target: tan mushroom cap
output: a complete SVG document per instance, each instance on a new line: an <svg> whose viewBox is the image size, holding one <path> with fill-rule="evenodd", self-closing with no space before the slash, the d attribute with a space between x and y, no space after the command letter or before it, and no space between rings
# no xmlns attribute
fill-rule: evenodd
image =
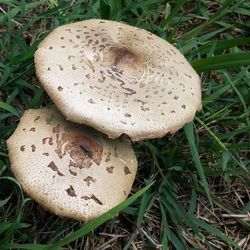
<svg viewBox="0 0 250 250"><path fill-rule="evenodd" d="M201 88L200 79L198 75L180 52L168 42L145 30L114 21L92 19L78 22L59 27L52 31L39 46L35 54L36 71L42 85L60 110L68 119L77 123L86 124L106 134L113 139L123 134L127 134L133 141L145 139L161 137L168 133L174 132L193 119L196 112L201 106Z"/></svg>
<svg viewBox="0 0 250 250"><path fill-rule="evenodd" d="M51 109L46 108L35 110L29 110L25 112L17 128L14 133L7 142L12 171L22 186L25 192L43 206L52 212L58 215L84 221L88 221L99 216L126 199L131 190L137 168L137 161L131 145L128 140L121 139L113 140L108 139L100 133L90 128L77 125L67 121L56 109Z"/></svg>

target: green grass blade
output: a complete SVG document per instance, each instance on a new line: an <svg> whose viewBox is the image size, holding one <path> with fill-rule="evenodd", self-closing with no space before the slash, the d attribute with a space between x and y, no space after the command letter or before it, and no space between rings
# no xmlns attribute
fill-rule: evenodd
<svg viewBox="0 0 250 250"><path fill-rule="evenodd" d="M229 152L225 150L225 151L222 152L222 159L221 157L222 164L222 168L223 172L226 172L227 170L228 163L230 159L230 154Z"/></svg>
<svg viewBox="0 0 250 250"><path fill-rule="evenodd" d="M18 181L12 177L6 176L2 176L4 177L0 177L0 180L6 180L12 182L14 184L20 189L21 193L22 200L24 200L24 196L21 185L20 185Z"/></svg>
<svg viewBox="0 0 250 250"><path fill-rule="evenodd" d="M16 230L29 227L32 225L25 223L23 223L21 222L23 215L24 208L27 202L31 201L29 200L31 199L27 198L23 200L22 199L22 203L18 213L18 215L16 219L12 224L10 228L4 233L4 237L0 240L0 246L1 246L10 242L11 240L11 238L13 238L16 231Z"/></svg>
<svg viewBox="0 0 250 250"><path fill-rule="evenodd" d="M171 24L172 19L174 18L181 9L186 2L186 0L185 1L183 0L176 0L175 3L175 7L172 9L171 10L169 14L161 26L165 29L169 27Z"/></svg>
<svg viewBox="0 0 250 250"><path fill-rule="evenodd" d="M213 208L213 204L212 199L210 195L209 189L205 174L202 166L201 163L197 148L196 147L194 135L193 128L193 123L189 123L184 126L184 130L189 143L190 147L194 162L202 182L203 186L204 189L209 201L210 204Z"/></svg>
<svg viewBox="0 0 250 250"><path fill-rule="evenodd" d="M108 220L112 218L118 213L128 206L132 203L147 191L153 184L154 183L151 183L146 186L133 195L131 196L126 200L120 204L108 211L104 214L98 218L85 225L62 240L52 245L48 248L45 249L52 250L58 249L63 246L64 246L77 239L84 236L88 233L95 229Z"/></svg>
<svg viewBox="0 0 250 250"><path fill-rule="evenodd" d="M136 224L138 228L141 224L143 220L145 214L147 210L147 208L151 199L151 195L148 189L148 191L144 193L142 197L140 206L139 211L137 217L137 219Z"/></svg>
<svg viewBox="0 0 250 250"><path fill-rule="evenodd" d="M230 85L228 83L226 86L226 84L220 88L215 92L214 93L207 96L204 96L203 99L202 103L203 108L207 105L208 105L213 102L217 99L227 91L230 89Z"/></svg>
<svg viewBox="0 0 250 250"><path fill-rule="evenodd" d="M1 223L0 224L0 235L3 235L4 232L8 230L9 230L9 229L12 225L12 223L10 222L3 222Z"/></svg>
<svg viewBox="0 0 250 250"><path fill-rule="evenodd" d="M194 214L197 206L197 196L195 191L192 191L192 195L189 208L188 211L188 213L189 215Z"/></svg>
<svg viewBox="0 0 250 250"><path fill-rule="evenodd" d="M47 245L37 244L31 244L33 243L27 244L20 244L10 243L6 243L1 245L1 249L8 249L6 250L13 249L17 249L34 250L44 250Z"/></svg>
<svg viewBox="0 0 250 250"><path fill-rule="evenodd" d="M20 117L20 116L16 109L9 104L5 103L0 101L0 109L2 109L9 112L18 117Z"/></svg>
<svg viewBox="0 0 250 250"><path fill-rule="evenodd" d="M249 200L245 207L241 210L241 212L242 214L247 213L249 213L250 211L250 200Z"/></svg>
<svg viewBox="0 0 250 250"><path fill-rule="evenodd" d="M163 249L163 250L167 250L169 249L168 246L168 241L170 233L169 228L169 227L166 214L165 210L161 202L158 204L160 205L160 209L162 218L162 225L163 223L162 229L163 231L161 237L161 241Z"/></svg>
<svg viewBox="0 0 250 250"><path fill-rule="evenodd" d="M246 104L244 99L237 87L236 87L234 83L229 76L227 72L224 72L224 74L225 76L232 88L234 90L238 97L244 109L244 111L247 115L249 113L248 109L247 104ZM247 117L247 122L249 126L250 124L249 119ZM249 62L250 60L250 52L249 54Z"/></svg>
<svg viewBox="0 0 250 250"><path fill-rule="evenodd" d="M17 6L15 4L15 1L13 0L0 0L0 4L5 4L13 7Z"/></svg>
<svg viewBox="0 0 250 250"><path fill-rule="evenodd" d="M197 217L193 216L193 221L201 228L202 228L208 232L209 232L214 235L221 239L229 245L227 246L233 246L237 248L237 249L241 249L240 247L234 240L227 236L219 230L216 228L201 220L196 218Z"/></svg>
<svg viewBox="0 0 250 250"><path fill-rule="evenodd" d="M216 12L204 23L185 33L181 38L181 40L186 41L184 40L189 40L195 37L201 33L203 31L211 24L213 23L226 14L231 10L236 7L244 1L245 0L237 1L232 7L231 4L236 1L232 0L225 0L221 8Z"/></svg>
<svg viewBox="0 0 250 250"><path fill-rule="evenodd" d="M244 15L250 16L250 5L249 8L237 8L235 11L236 13Z"/></svg>
<svg viewBox="0 0 250 250"><path fill-rule="evenodd" d="M19 7L16 7L14 8L8 12L3 15L0 16L0 25L6 24L5 23L9 20L10 20L16 16L21 10Z"/></svg>
<svg viewBox="0 0 250 250"><path fill-rule="evenodd" d="M11 195L5 199L1 200L0 201L0 208L4 206L4 205L8 203L8 202L11 197Z"/></svg>
<svg viewBox="0 0 250 250"><path fill-rule="evenodd" d="M106 1L104 0L100 0L100 6L99 10L100 14L100 18L105 19L109 19L110 13L110 7ZM93 8L92 6L91 10Z"/></svg>
<svg viewBox="0 0 250 250"><path fill-rule="evenodd" d="M35 92L35 94L33 98L30 103L29 108L39 108L41 105L41 100L43 93L44 95L44 90L42 89L37 89Z"/></svg>
<svg viewBox="0 0 250 250"><path fill-rule="evenodd" d="M247 52L243 53L237 53L221 55L216 56L203 59L194 61L192 62L192 66L199 72L203 72L208 71L222 69L233 67L236 67L250 65L250 52Z"/></svg>
<svg viewBox="0 0 250 250"><path fill-rule="evenodd" d="M7 66L4 66L3 74L1 76L0 85L0 89L2 86L9 77L12 72L11 73L11 68Z"/></svg>
<svg viewBox="0 0 250 250"><path fill-rule="evenodd" d="M228 49L237 46L250 43L250 37L239 37L239 38L223 40L214 42L215 41L209 42L208 42L199 48L198 52L202 54L204 54L208 53L213 45L215 44L215 52L217 52L217 53L225 49Z"/></svg>
<svg viewBox="0 0 250 250"><path fill-rule="evenodd" d="M121 0L108 0L108 1L110 8L110 15L111 13L110 18L113 20L118 20L120 19L120 15L122 7L122 5Z"/></svg>
<svg viewBox="0 0 250 250"><path fill-rule="evenodd" d="M166 188L165 189L163 188L162 190L164 194L164 200L173 207L175 212L177 213L178 217L182 219L186 224L187 225L194 231L192 232L198 233L198 229L196 225L195 225L190 217L190 216L181 205L170 191Z"/></svg>
<svg viewBox="0 0 250 250"><path fill-rule="evenodd" d="M207 125L197 117L195 118L197 122L198 121L208 132L217 143L220 147L222 150L228 151L228 150L224 143L222 142L221 141L215 134L216 133L213 133Z"/></svg>
<svg viewBox="0 0 250 250"><path fill-rule="evenodd" d="M182 243L182 242L170 228L170 235L169 239L173 245L174 245L176 249L181 250L187 250L186 246Z"/></svg>

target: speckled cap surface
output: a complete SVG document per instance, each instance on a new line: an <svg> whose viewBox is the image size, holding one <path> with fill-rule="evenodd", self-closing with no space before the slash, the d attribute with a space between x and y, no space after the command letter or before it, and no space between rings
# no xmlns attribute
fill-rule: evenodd
<svg viewBox="0 0 250 250"><path fill-rule="evenodd" d="M17 128L7 142L12 171L26 193L43 206L52 212L58 215L84 221L88 221L99 216L126 199L131 190L137 168L137 161L131 145L129 141L124 139L109 140L102 134L90 128L83 126L79 126L68 121L54 108L46 108L42 109L25 111Z"/></svg>
<svg viewBox="0 0 250 250"><path fill-rule="evenodd" d="M40 44L35 54L36 72L43 87L67 119L80 124L86 124L106 134L113 139L125 133L134 141L145 139L162 137L167 133L173 133L192 120L197 110L201 108L201 88L200 79L198 75L180 52L168 42L145 30L114 21L91 19L62 26L55 29Z"/></svg>

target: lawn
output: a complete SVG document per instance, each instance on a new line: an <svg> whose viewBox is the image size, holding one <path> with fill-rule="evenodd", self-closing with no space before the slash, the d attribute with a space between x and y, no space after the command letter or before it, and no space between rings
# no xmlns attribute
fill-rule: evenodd
<svg viewBox="0 0 250 250"><path fill-rule="evenodd" d="M246 0L215 0L177 1L155 0L50 0L46 1L10 0L0 0L0 185L0 249L144 249L241 249L248 250L250 245L250 108L250 80L250 3ZM202 110L196 113L195 120L173 135L168 135L163 138L133 143L139 163L139 168L131 195L127 200L102 216L87 224L55 216L26 196L18 182L11 173L6 141L15 129L24 110L48 106L52 102L40 85L35 73L33 56L40 41L54 28L61 25L90 18L99 18L120 21L148 30L169 42L179 49L199 74L202 80Z"/></svg>

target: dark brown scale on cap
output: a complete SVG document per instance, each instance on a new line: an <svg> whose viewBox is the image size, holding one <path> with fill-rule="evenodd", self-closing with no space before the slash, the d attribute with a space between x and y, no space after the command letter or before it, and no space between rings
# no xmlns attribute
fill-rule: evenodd
<svg viewBox="0 0 250 250"><path fill-rule="evenodd" d="M91 176L87 176L84 180L87 184L87 186L90 186L91 183L95 183L96 181L96 179Z"/></svg>
<svg viewBox="0 0 250 250"><path fill-rule="evenodd" d="M76 197L77 196L73 187L72 188L71 184L69 188L65 190L69 196L74 197Z"/></svg>

